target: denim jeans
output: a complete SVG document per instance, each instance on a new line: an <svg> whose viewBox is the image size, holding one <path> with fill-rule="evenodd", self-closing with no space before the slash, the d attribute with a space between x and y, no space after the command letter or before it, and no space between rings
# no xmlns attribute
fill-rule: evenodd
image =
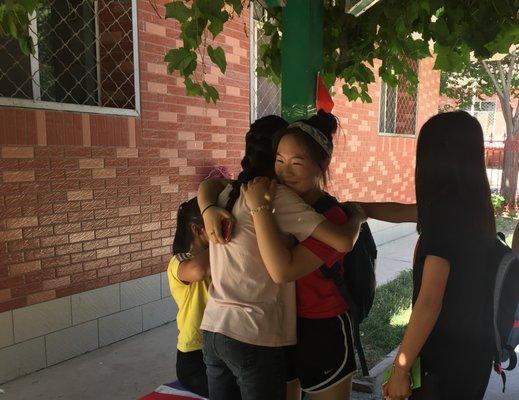
<svg viewBox="0 0 519 400"><path fill-rule="evenodd" d="M285 367L284 347L266 347L247 344L218 333L203 331L204 346L203 344L204 361L207 367L210 400L285 400L286 396Z"/></svg>

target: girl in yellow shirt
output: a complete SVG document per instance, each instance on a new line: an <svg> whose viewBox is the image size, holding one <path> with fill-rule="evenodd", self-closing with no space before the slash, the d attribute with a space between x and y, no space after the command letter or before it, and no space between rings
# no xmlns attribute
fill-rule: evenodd
<svg viewBox="0 0 519 400"><path fill-rule="evenodd" d="M202 339L200 326L207 300L208 287L210 282L208 241L196 197L180 205L177 216L177 227L173 247L174 255L169 263L167 272L170 289L173 297L178 306L177 324L179 332L178 337L176 370L179 381L186 389L201 396L208 397L208 388L206 372L206 367L203 361L202 348Z"/></svg>

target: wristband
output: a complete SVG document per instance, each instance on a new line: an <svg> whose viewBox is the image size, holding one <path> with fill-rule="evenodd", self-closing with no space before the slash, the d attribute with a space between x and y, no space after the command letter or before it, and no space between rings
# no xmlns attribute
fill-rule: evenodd
<svg viewBox="0 0 519 400"><path fill-rule="evenodd" d="M212 207L217 205L212 203L205 207L201 213L201 216L203 216L203 215L207 209L211 208Z"/></svg>
<svg viewBox="0 0 519 400"><path fill-rule="evenodd" d="M270 206L269 204L266 204L262 205L250 210L251 215L254 215L262 211L263 210L270 210Z"/></svg>

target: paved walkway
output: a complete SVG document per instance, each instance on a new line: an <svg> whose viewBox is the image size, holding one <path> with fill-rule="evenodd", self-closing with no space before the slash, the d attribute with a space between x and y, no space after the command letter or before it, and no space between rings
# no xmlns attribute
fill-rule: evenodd
<svg viewBox="0 0 519 400"><path fill-rule="evenodd" d="M175 379L175 364L177 327L174 322L95 351L10 382L0 386L0 400L70 400L74 399L89 400L135 400L150 392L161 384ZM415 234L379 246L379 258L377 268L377 280L380 285L392 279L402 270L411 268L411 260L417 236ZM519 400L519 368L508 376L508 386L506 395L501 394L501 384L498 376L493 374L485 400ZM381 399L379 390L373 395L355 393L353 399L358 400ZM375 386L379 389L380 381Z"/></svg>

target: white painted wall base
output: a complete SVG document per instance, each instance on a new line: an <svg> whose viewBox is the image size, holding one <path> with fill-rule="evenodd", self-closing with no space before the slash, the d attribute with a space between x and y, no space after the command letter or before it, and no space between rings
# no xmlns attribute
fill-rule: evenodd
<svg viewBox="0 0 519 400"><path fill-rule="evenodd" d="M86 292L6 312L0 314L0 384L5 382L55 364L170 322L176 319L177 308L171 297L166 274L162 273Z"/></svg>

